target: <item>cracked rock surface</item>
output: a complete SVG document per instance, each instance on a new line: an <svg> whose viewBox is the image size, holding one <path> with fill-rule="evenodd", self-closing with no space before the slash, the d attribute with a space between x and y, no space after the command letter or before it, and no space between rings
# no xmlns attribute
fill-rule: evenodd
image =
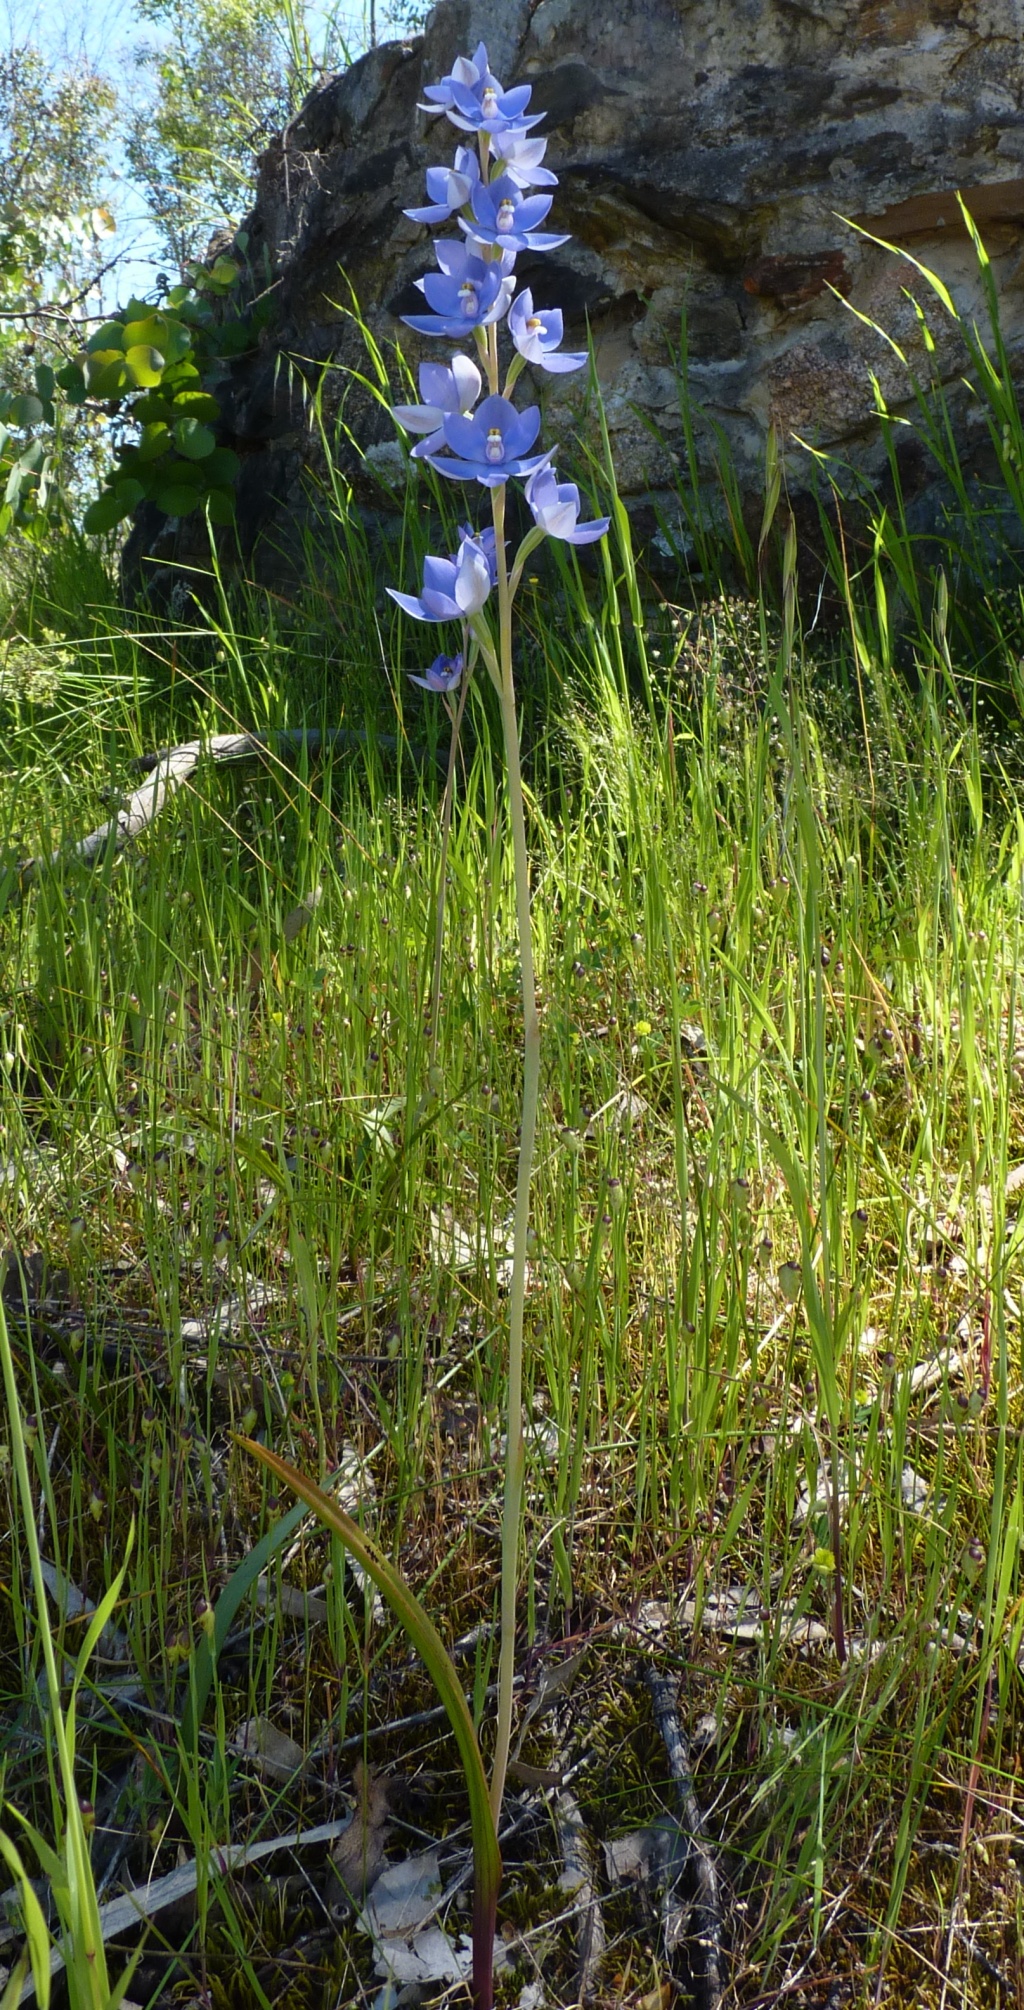
<svg viewBox="0 0 1024 2010"><path fill-rule="evenodd" d="M222 396L222 439L242 455L238 522L244 556L268 584L295 569L302 527L315 515L320 444L304 408L306 387L323 377L328 434L344 400L338 456L369 519L387 520L401 473L388 414L348 373L368 368L353 301L385 355L398 337L410 362L449 354L395 321L422 304L411 283L433 265L429 231L403 217L403 206L422 202L425 167L449 159L459 136L416 110L422 87L483 38L504 83L531 81L549 140L547 162L560 176L551 226L574 234L563 250L516 265L540 305L562 305L570 348L592 331L620 484L643 538L680 518L674 485L685 458L678 366L683 321L698 467L712 492L717 428L729 447L746 505L760 508L766 426L774 418L785 436L791 493L811 481L810 445L872 473L884 462L869 372L893 408L910 408L906 367L867 322L880 323L919 369L926 361L910 286L927 307L967 466L984 467L985 427L957 387L964 358L954 329L913 269L861 233L899 243L943 278L962 312L985 320L976 262L954 193L961 189L991 255L1012 362L1024 347L1024 0L696 0L440 0L421 38L378 46L342 76L326 78L259 160L256 202L246 222L251 291L271 288L275 312L256 352L236 362ZM137 518L125 560L129 578L151 559L202 559L206 528L191 518L175 524L147 506ZM562 377L535 383L568 475L574 435L594 446L598 431L579 379ZM938 521L942 497L924 462L906 471L925 531Z"/></svg>

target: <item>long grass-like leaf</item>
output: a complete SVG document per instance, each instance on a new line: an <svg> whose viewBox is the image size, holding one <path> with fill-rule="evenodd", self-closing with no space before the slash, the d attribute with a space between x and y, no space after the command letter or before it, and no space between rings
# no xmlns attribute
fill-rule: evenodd
<svg viewBox="0 0 1024 2010"><path fill-rule="evenodd" d="M445 1706L462 1761L469 1798L474 1857L473 1991L476 2010L489 2010L493 1999L493 1941L501 1863L488 1785L473 1721L456 1669L433 1622L397 1570L353 1520L324 1490L276 1453L248 1438L238 1442L315 1514L322 1525L339 1538L375 1584L423 1660Z"/></svg>

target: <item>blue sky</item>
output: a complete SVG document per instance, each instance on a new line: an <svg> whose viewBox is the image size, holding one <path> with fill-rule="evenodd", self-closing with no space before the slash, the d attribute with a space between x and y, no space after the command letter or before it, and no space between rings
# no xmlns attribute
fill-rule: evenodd
<svg viewBox="0 0 1024 2010"><path fill-rule="evenodd" d="M0 0L0 45L32 41L56 64L84 57L97 69L109 75L123 93L130 93L132 86L132 50L141 43L157 39L153 27L139 20L132 0ZM106 193L117 220L116 248L131 253L119 268L115 285L120 295L151 292L161 263L158 242L141 196L123 159L117 165L117 180ZM367 7L364 0L342 0L335 11L352 50L365 45ZM378 33L387 33L387 0L378 0ZM322 21L328 10L322 0L313 0L306 13Z"/></svg>

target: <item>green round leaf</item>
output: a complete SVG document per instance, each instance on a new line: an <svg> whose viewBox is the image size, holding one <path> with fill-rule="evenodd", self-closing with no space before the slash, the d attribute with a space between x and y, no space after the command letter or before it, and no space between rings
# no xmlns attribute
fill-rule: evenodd
<svg viewBox="0 0 1024 2010"><path fill-rule="evenodd" d="M119 500L123 504L125 513L131 512L146 496L146 489L143 483L135 478L130 477L126 479L117 479L114 491Z"/></svg>
<svg viewBox="0 0 1024 2010"><path fill-rule="evenodd" d="M216 443L214 434L196 418L185 417L178 420L174 426L174 436L179 452L189 459L197 462L213 452Z"/></svg>
<svg viewBox="0 0 1024 2010"><path fill-rule="evenodd" d="M191 418L215 421L220 417L220 406L218 400L207 392L186 390L178 393L175 399L175 412Z"/></svg>
<svg viewBox="0 0 1024 2010"><path fill-rule="evenodd" d="M163 487L155 491L153 499L158 507L169 516L178 517L187 515L197 507L200 498L196 487L180 484Z"/></svg>
<svg viewBox="0 0 1024 2010"><path fill-rule="evenodd" d="M44 402L48 402L52 400L56 382L55 372L49 364L40 364L35 368L34 377L37 393Z"/></svg>
<svg viewBox="0 0 1024 2010"><path fill-rule="evenodd" d="M202 463L204 478L212 484L223 485L233 484L237 479L240 468L240 458L229 448L221 447L215 449Z"/></svg>
<svg viewBox="0 0 1024 2010"><path fill-rule="evenodd" d="M170 399L151 392L134 400L131 409L132 418L145 426L160 422L169 422L175 414Z"/></svg>
<svg viewBox="0 0 1024 2010"><path fill-rule="evenodd" d="M120 350L123 354L124 342L124 325L117 321L109 321L96 330L88 340L86 345L87 353L91 354L99 351Z"/></svg>
<svg viewBox="0 0 1024 2010"><path fill-rule="evenodd" d="M254 345L254 339L251 326L246 319L239 318L228 322L216 331L216 349L221 356L238 356Z"/></svg>
<svg viewBox="0 0 1024 2010"><path fill-rule="evenodd" d="M192 361L183 361L169 366L165 370L163 382L165 388L169 389L173 387L177 390L184 389L201 388L200 372Z"/></svg>
<svg viewBox="0 0 1024 2010"><path fill-rule="evenodd" d="M134 384L143 389L159 384L162 378L165 358L158 348L143 344L136 344L127 350L125 359L130 376Z"/></svg>
<svg viewBox="0 0 1024 2010"><path fill-rule="evenodd" d="M166 364L177 363L187 356L191 348L191 335L180 320L162 313L152 313L128 324L125 329L125 349L138 345L155 347L160 351Z"/></svg>
<svg viewBox="0 0 1024 2010"><path fill-rule="evenodd" d="M233 285L238 276L240 269L239 265L225 256L220 256L216 260L209 277L217 286L227 288Z"/></svg>
<svg viewBox="0 0 1024 2010"><path fill-rule="evenodd" d="M235 515L235 497L231 491L217 488L210 491L206 499L210 520L215 524L224 525L233 522Z"/></svg>
<svg viewBox="0 0 1024 2010"><path fill-rule="evenodd" d="M86 396L86 387L83 369L78 362L72 362L63 366L56 373L56 382L72 404L82 403Z"/></svg>
<svg viewBox="0 0 1024 2010"><path fill-rule="evenodd" d="M10 471L4 493L4 503L18 506L23 491L32 485L34 478L32 471L25 469L20 462L16 462Z"/></svg>
<svg viewBox="0 0 1024 2010"><path fill-rule="evenodd" d="M85 380L90 396L106 400L118 398L129 388L130 382L126 361L123 352L108 349L95 351L87 355L85 369Z"/></svg>
<svg viewBox="0 0 1024 2010"><path fill-rule="evenodd" d="M206 485L204 468L205 464L172 457L159 469L160 481L163 486L174 486L183 485L197 489Z"/></svg>
<svg viewBox="0 0 1024 2010"><path fill-rule="evenodd" d="M142 344L159 347L161 337L166 329L166 317L152 310L132 317L125 323L124 336L126 352L131 347Z"/></svg>
<svg viewBox="0 0 1024 2010"><path fill-rule="evenodd" d="M6 415L8 423L14 426L24 427L36 424L44 417L44 408L40 399L29 393L23 393L13 397Z"/></svg>
<svg viewBox="0 0 1024 2010"><path fill-rule="evenodd" d="M87 508L83 520L83 527L89 535L100 535L114 528L131 512L135 501L123 499L119 489L111 489L106 491ZM125 488L137 488L138 484L124 484Z"/></svg>
<svg viewBox="0 0 1024 2010"><path fill-rule="evenodd" d="M148 463L155 461L168 452L171 444L169 428L164 422L146 425L138 444L138 457L141 462Z"/></svg>

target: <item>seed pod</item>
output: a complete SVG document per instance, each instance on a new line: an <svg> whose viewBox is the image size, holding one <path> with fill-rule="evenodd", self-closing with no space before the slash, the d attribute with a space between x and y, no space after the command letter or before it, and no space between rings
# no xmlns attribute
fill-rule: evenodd
<svg viewBox="0 0 1024 2010"><path fill-rule="evenodd" d="M800 1265L793 1261L786 1261L780 1267L778 1274L778 1283L783 1296L789 1305L794 1306L798 1303L802 1294L802 1270Z"/></svg>

